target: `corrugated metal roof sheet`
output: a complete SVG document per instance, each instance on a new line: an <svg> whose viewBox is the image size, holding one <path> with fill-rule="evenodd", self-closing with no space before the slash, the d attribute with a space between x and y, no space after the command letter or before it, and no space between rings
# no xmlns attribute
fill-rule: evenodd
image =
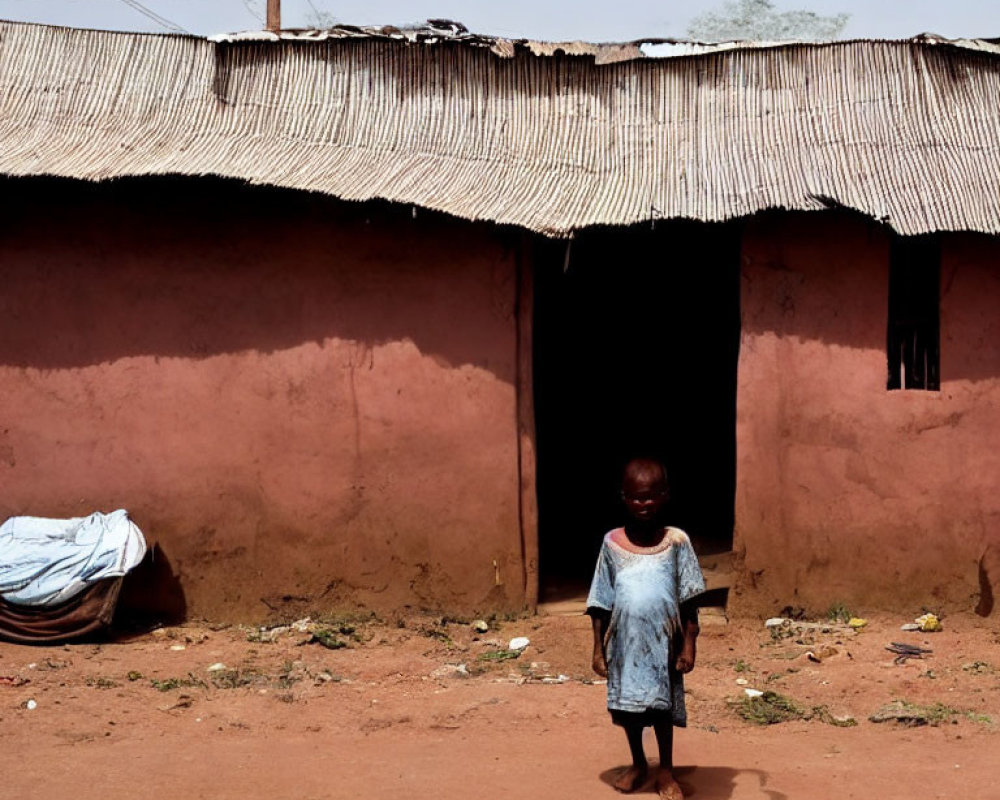
<svg viewBox="0 0 1000 800"><path fill-rule="evenodd" d="M945 229L1000 233L1000 63L992 50L940 46L941 41L859 42L729 49L667 60L640 58L600 65L597 56L538 58L521 48L501 59L486 46L429 46L365 35L316 41L212 42L196 38L99 32L0 22L0 174L53 175L95 180L134 175L220 175L360 200L381 198L560 235L593 224L626 224L668 216L722 221L770 208L812 209L839 205L885 221L904 235Z"/></svg>

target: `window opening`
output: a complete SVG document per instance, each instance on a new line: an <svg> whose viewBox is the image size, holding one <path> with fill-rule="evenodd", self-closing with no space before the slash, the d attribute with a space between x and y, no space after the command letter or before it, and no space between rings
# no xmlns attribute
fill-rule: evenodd
<svg viewBox="0 0 1000 800"><path fill-rule="evenodd" d="M940 243L935 235L908 237L894 236L890 247L888 328L887 335L888 374L887 389L904 389L940 390L939 345L939 327Z"/></svg>

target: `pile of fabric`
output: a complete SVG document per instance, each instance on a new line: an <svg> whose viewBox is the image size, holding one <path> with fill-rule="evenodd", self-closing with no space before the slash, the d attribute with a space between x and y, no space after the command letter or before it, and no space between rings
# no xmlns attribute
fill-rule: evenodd
<svg viewBox="0 0 1000 800"><path fill-rule="evenodd" d="M110 624L124 575L140 563L147 550L143 534L122 509L109 514L95 513L85 517L61 520L30 517L12 517L0 526L0 638L21 642L52 642L76 638L96 631Z"/></svg>

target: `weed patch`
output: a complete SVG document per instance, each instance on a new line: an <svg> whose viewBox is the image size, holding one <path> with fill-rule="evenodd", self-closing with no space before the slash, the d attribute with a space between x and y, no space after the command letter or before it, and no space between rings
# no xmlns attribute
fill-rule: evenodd
<svg viewBox="0 0 1000 800"><path fill-rule="evenodd" d="M151 679L151 683L152 687L161 692L166 692L181 688L190 688L195 687L208 688L206 682L190 673L184 678L174 677L163 679Z"/></svg>
<svg viewBox="0 0 1000 800"><path fill-rule="evenodd" d="M486 661L499 662L507 660L516 659L520 656L522 650L512 650L503 649L499 650L488 651L480 654L475 658L480 661Z"/></svg>
<svg viewBox="0 0 1000 800"><path fill-rule="evenodd" d="M909 727L917 727L926 725L935 726L948 722L963 712L940 703L925 705L914 704L903 700L896 700L881 707L869 717L870 721L876 723L892 722Z"/></svg>
<svg viewBox="0 0 1000 800"><path fill-rule="evenodd" d="M773 691L766 691L762 696L756 697L745 696L736 701L735 706L736 713L746 721L760 725L770 725L805 718L807 712L790 698Z"/></svg>
<svg viewBox="0 0 1000 800"><path fill-rule="evenodd" d="M348 643L339 637L338 632L327 628L322 628L314 631L307 643L317 643L328 649L335 650L349 647Z"/></svg>

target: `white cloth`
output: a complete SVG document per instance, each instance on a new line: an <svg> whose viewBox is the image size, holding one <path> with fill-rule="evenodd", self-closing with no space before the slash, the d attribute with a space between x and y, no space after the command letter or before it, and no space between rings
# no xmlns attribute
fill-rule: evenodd
<svg viewBox="0 0 1000 800"><path fill-rule="evenodd" d="M51 519L23 516L10 518L0 526L0 595L10 603L32 606L53 606L70 599L98 580L124 575L141 561L146 551L146 543L141 531L129 518L126 510L118 510L108 514L98 512L86 517L67 519Z"/></svg>

